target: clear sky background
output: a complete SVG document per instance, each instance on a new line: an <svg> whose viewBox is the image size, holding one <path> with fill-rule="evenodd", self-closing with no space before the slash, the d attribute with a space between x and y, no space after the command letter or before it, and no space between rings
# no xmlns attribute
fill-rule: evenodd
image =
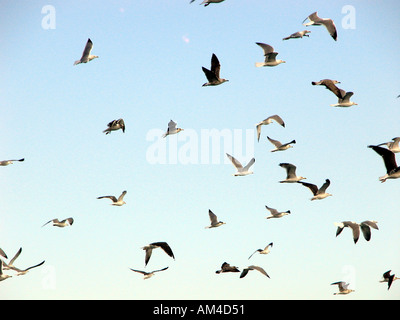
<svg viewBox="0 0 400 320"><path fill-rule="evenodd" d="M400 70L399 59L400 5L398 1L292 1L230 0L204 7L186 0L116 1L0 1L1 40L0 45L0 160L26 158L23 162L0 168L0 246L11 258L21 246L23 250L15 265L24 268L46 260L45 264L23 275L0 282L0 299L400 299L400 283L394 282L391 289L378 281L389 268L400 276L400 214L399 207L400 181L379 182L378 177L385 174L384 162L368 145L389 141L400 134ZM280 162L289 162L297 165L297 173L319 186L328 178L332 181L328 190L333 196L320 201L310 201L311 192L299 184L279 184L286 174ZM360 222L369 219L377 220L379 226L368 243L361 236L356 246L347 227L337 239L334 222L349 220ZM338 41L333 40L323 26L310 26L310 38L281 41L283 37L304 29L303 20L314 11L336 22ZM341 80L340 88L354 92L352 99L359 105L349 108L329 107L338 101L331 91L310 84L324 78ZM217 55L221 63L221 76L231 81L216 87L201 87L206 79L200 67L209 67L212 53ZM263 61L263 51L255 42L271 44L286 63L273 68L256 68L254 62ZM206 148L200 132L213 129L239 135L229 144ZM264 267L270 280L254 270L241 280L238 274L214 274L225 261L242 269L252 264ZM225 152L231 152L244 164L255 156L254 175L234 178L234 168L226 159ZM158 241L168 241L175 255L175 261L157 248L145 269L143 245ZM260 142L256 139L255 124L273 114L279 114L286 123L285 129L275 123L263 127ZM92 53L100 57L88 63L72 66L79 59L88 37L95 43ZM273 154L267 136L285 142L296 139L294 148ZM108 199L96 200L101 195L117 195L127 189L124 207L112 207ZM120 118L125 120L126 132L102 133L109 121ZM338 288L329 284L342 280L347 281L355 292L347 296L333 296ZM72 227L62 229L43 224L52 218L75 218ZM185 131L158 141L171 118ZM166 164L155 163L150 151L156 146L166 146ZM128 269L154 270L168 266L167 270L148 280ZM279 219L264 219L269 214L264 205L283 211L291 210L292 214ZM207 230L209 208L227 225ZM55 8L55 24L45 29L49 12L42 10L47 4ZM275 243L269 255L249 255L271 242ZM342 10L350 5L355 15L348 26L349 12ZM211 150L216 150L219 157L211 159Z"/></svg>

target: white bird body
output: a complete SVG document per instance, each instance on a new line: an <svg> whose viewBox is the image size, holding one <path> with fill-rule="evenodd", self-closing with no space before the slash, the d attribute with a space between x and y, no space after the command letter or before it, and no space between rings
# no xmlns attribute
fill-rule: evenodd
<svg viewBox="0 0 400 320"><path fill-rule="evenodd" d="M333 294L336 295L344 295L356 291L348 288L349 284L345 282L341 281L337 282L335 282L330 285L338 285L339 291L339 292Z"/></svg>
<svg viewBox="0 0 400 320"><path fill-rule="evenodd" d="M237 170L237 172L232 175L237 176L243 176L251 174L253 174L253 172L249 170L250 168L254 163L255 162L255 158L252 158L246 166L244 168L242 165L239 161L232 156L227 153L226 154L227 156L231 161L234 166Z"/></svg>
<svg viewBox="0 0 400 320"><path fill-rule="evenodd" d="M179 132L185 130L181 128L177 128L177 123L172 120L170 120L168 124L168 128L166 132L164 133L163 138L164 138L168 135L177 134Z"/></svg>
<svg viewBox="0 0 400 320"><path fill-rule="evenodd" d="M273 47L269 45L264 43L256 42L256 44L260 46L264 51L264 54L265 58L264 62L256 62L255 65L257 67L272 67L277 66L282 63L285 63L286 61L278 59L276 59L277 54L279 53L275 52Z"/></svg>
<svg viewBox="0 0 400 320"><path fill-rule="evenodd" d="M289 210L283 212L279 212L279 211L273 208L271 208L266 205L265 204L266 209L268 209L270 211L271 215L267 216L266 219L276 218L280 218L291 213L291 211Z"/></svg>
<svg viewBox="0 0 400 320"><path fill-rule="evenodd" d="M121 206L127 203L123 200L123 199L127 192L128 191L123 191L121 195L120 195L118 199L114 196L101 196L96 198L99 199L108 198L112 200L112 203L109 205L117 206Z"/></svg>

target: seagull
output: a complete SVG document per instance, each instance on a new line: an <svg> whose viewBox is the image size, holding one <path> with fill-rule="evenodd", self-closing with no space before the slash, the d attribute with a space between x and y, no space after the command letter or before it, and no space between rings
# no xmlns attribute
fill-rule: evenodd
<svg viewBox="0 0 400 320"><path fill-rule="evenodd" d="M313 194L313 197L310 199L313 200L318 200L323 199L329 196L332 196L332 194L326 192L326 190L329 186L330 184L330 180L328 179L326 179L324 184L319 188L315 185L313 184L300 181L297 182L299 183L306 187L310 189Z"/></svg>
<svg viewBox="0 0 400 320"><path fill-rule="evenodd" d="M156 271L157 272L163 271L169 268L167 267L164 268L159 270L155 270L150 272L140 271L142 270L137 270L130 268L131 271L132 269L132 271L140 273L144 275L144 280L149 278L155 275Z"/></svg>
<svg viewBox="0 0 400 320"><path fill-rule="evenodd" d="M9 278L13 276L6 274L3 273L3 263L5 262L0 259L0 281L7 280L5 279Z"/></svg>
<svg viewBox="0 0 400 320"><path fill-rule="evenodd" d="M18 258L22 251L22 249L21 247L7 265L5 262L3 262L5 269L12 270L17 272L16 274L17 276L26 274L30 269L37 267L42 265L45 261L43 261L38 264L27 268L23 270L20 269L14 266L14 263L17 258Z"/></svg>
<svg viewBox="0 0 400 320"><path fill-rule="evenodd" d="M251 255L248 259L249 259L257 252L259 252L261 254L268 254L270 251L270 247L274 246L273 245L273 242L269 243L264 249L258 249L252 254Z"/></svg>
<svg viewBox="0 0 400 320"><path fill-rule="evenodd" d="M296 166L292 165L294 164L286 163L280 163L279 166L286 169L287 175L286 179L284 180L278 181L281 183L294 183L307 178L300 176L296 176Z"/></svg>
<svg viewBox="0 0 400 320"><path fill-rule="evenodd" d="M125 131L125 124L123 119L121 117L120 119L111 121L107 124L108 128L104 130L103 129L103 133L106 133L106 135L111 133L111 131L115 131L121 129L122 129L123 134Z"/></svg>
<svg viewBox="0 0 400 320"><path fill-rule="evenodd" d="M303 36L308 37L310 36L306 33L310 33L312 32L308 30L304 30L302 31L301 31L293 33L289 36L282 39L283 40L288 40L292 38L303 38Z"/></svg>
<svg viewBox="0 0 400 320"><path fill-rule="evenodd" d="M98 56L90 54L93 46L93 43L90 38L88 39L81 57L80 60L75 61L74 64L75 65L82 63L86 63L96 58L98 58Z"/></svg>
<svg viewBox="0 0 400 320"><path fill-rule="evenodd" d="M101 196L96 198L98 199L107 198L111 199L113 203L110 204L116 206L121 206L127 203L123 200L123 199L127 192L128 191L123 191L121 195L120 195L118 199L114 196Z"/></svg>
<svg viewBox="0 0 400 320"><path fill-rule="evenodd" d="M145 267L150 259L152 252L153 249L160 248L164 250L164 252L174 259L175 259L174 255L169 245L165 242L155 242L141 248L144 250L145 250Z"/></svg>
<svg viewBox="0 0 400 320"><path fill-rule="evenodd" d="M202 67L203 71L208 81L201 86L214 86L219 85L225 82L229 81L229 80L221 78L220 77L220 63L216 55L213 52L211 60L211 70L206 69L208 68Z"/></svg>
<svg viewBox="0 0 400 320"><path fill-rule="evenodd" d="M371 237L370 227L375 228L373 229L378 229L377 222L372 220L368 220L364 221L359 224L353 221L345 221L338 223L335 222L334 225L338 227L336 233L336 237L342 232L345 227L350 227L352 230L354 243L356 244L359 238L360 232L360 226L364 237L367 241L369 241Z"/></svg>
<svg viewBox="0 0 400 320"><path fill-rule="evenodd" d="M246 166L244 168L242 165L239 161L232 156L227 153L226 152L227 157L231 160L232 164L234 165L237 170L237 172L232 175L237 176L243 176L251 174L253 174L253 172L248 170L254 164L255 160L255 158L252 158Z"/></svg>
<svg viewBox="0 0 400 320"><path fill-rule="evenodd" d="M209 216L211 223L211 225L209 226L204 227L207 228L213 228L218 227L224 224L226 224L225 222L219 221L218 220L216 215L210 210L209 211Z"/></svg>
<svg viewBox="0 0 400 320"><path fill-rule="evenodd" d="M0 255L5 258L7 259L8 258L5 252L0 248Z"/></svg>
<svg viewBox="0 0 400 320"><path fill-rule="evenodd" d="M250 270L256 270L260 272L269 278L270 278L269 276L264 269L258 266L252 265L250 266L246 267L248 268L243 269L242 273L240 274L240 278L244 278Z"/></svg>
<svg viewBox="0 0 400 320"><path fill-rule="evenodd" d="M291 144L295 144L296 142L297 141L293 140L287 143L283 144L280 141L272 139L271 138L267 136L268 140L276 147L275 149L271 150L271 152L282 151L286 150L293 147Z"/></svg>
<svg viewBox="0 0 400 320"><path fill-rule="evenodd" d="M6 160L0 161L0 166L6 166L13 163L14 161L18 161L21 162L25 160L23 157L22 159L14 160Z"/></svg>
<svg viewBox="0 0 400 320"><path fill-rule="evenodd" d="M388 282L388 290L390 289L392 282L398 279L400 279L400 278L396 277L395 278L395 274L390 275L391 270L387 271L383 274L383 280L380 281L381 283L386 282Z"/></svg>
<svg viewBox="0 0 400 320"><path fill-rule="evenodd" d="M280 212L277 210L273 208L271 208L266 205L265 204L266 209L268 209L270 211L271 215L266 217L266 219L276 218L280 218L291 213L290 210L288 210L284 212Z"/></svg>
<svg viewBox="0 0 400 320"><path fill-rule="evenodd" d="M201 3L200 4L200 5L204 4L205 7L212 3L219 3L225 1L223 0L205 0ZM196 0L191 0L190 3L192 3Z"/></svg>
<svg viewBox="0 0 400 320"><path fill-rule="evenodd" d="M318 17L317 12L315 12L311 14L305 19L304 18L303 24L304 26L317 25L324 25L334 40L337 41L337 31L334 23L332 19L322 18ZM304 24L304 23L308 18L309 22L308 22Z"/></svg>
<svg viewBox="0 0 400 320"><path fill-rule="evenodd" d="M371 148L377 153L381 156L384 162L387 174L379 178L379 179L382 183L386 181L388 179L395 179L400 178L400 167L398 167L396 161L394 152L391 151L383 147L370 145L369 148Z"/></svg>
<svg viewBox="0 0 400 320"><path fill-rule="evenodd" d="M392 139L393 141L388 142L379 144L376 146L386 145L390 151L392 151L394 153L399 153L400 151L399 143L400 141L400 137L396 137Z"/></svg>
<svg viewBox="0 0 400 320"><path fill-rule="evenodd" d="M216 271L215 273L219 274L219 273L236 272L240 272L240 270L235 266L231 266L229 263L225 262L221 265L221 269Z"/></svg>
<svg viewBox="0 0 400 320"><path fill-rule="evenodd" d="M341 281L337 282L331 283L331 285L338 285L339 291L339 292L333 294L336 295L341 295L348 294L355 291L356 290L348 289L349 283L343 282L344 281Z"/></svg>
<svg viewBox="0 0 400 320"><path fill-rule="evenodd" d="M276 56L279 54L276 52L274 52L274 48L273 47L269 45L264 43L256 42L256 44L260 46L264 51L265 61L263 62L256 62L255 65L257 67L262 67L266 66L271 67L276 66L282 63L285 63L286 61L280 59L276 60Z"/></svg>
<svg viewBox="0 0 400 320"><path fill-rule="evenodd" d="M352 97L354 93L352 92L347 92L341 89L339 89L341 94L344 97L342 98L338 97L338 103L334 104L331 104L331 106L336 107L349 107L353 105L358 105L358 104L352 101L350 101L351 95Z"/></svg>
<svg viewBox="0 0 400 320"><path fill-rule="evenodd" d="M49 221L42 226L42 227L46 225L51 222L53 223L53 226L62 227L71 226L73 224L74 220L71 216L70 218L65 219L61 221L60 221L56 218Z"/></svg>
<svg viewBox="0 0 400 320"><path fill-rule="evenodd" d="M176 123L172 120L170 120L168 124L168 128L166 132L163 136L164 139L167 135L176 134L179 132L184 130L185 129L178 128L176 127L177 123Z"/></svg>
<svg viewBox="0 0 400 320"><path fill-rule="evenodd" d="M276 122L282 126L285 127L285 124L281 117L278 115L273 115L256 124L257 134L258 141L259 141L261 132L261 126L263 125L267 125L275 121Z"/></svg>
<svg viewBox="0 0 400 320"><path fill-rule="evenodd" d="M326 79L322 79L324 80L316 81L312 81L311 84L314 85L322 85L326 87L326 89L327 89L334 93L338 98L339 99L343 99L344 97L344 95L342 95L342 92L335 84L341 83L340 82L336 80Z"/></svg>

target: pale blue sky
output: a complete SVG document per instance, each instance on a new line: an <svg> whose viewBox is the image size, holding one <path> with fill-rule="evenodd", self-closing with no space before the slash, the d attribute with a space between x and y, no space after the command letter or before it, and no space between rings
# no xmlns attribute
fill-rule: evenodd
<svg viewBox="0 0 400 320"><path fill-rule="evenodd" d="M378 281L387 269L400 274L400 216L398 211L399 181L378 182L378 177L385 174L383 160L366 145L386 142L399 135L400 100L399 57L400 5L398 1L293 1L229 0L206 7L184 0L115 1L35 1L0 1L1 40L0 44L1 160L25 157L23 162L0 168L0 246L11 258L21 246L23 250L16 263L21 269L45 260L45 264L23 276L10 278L0 283L0 299L400 299L400 283L395 282L390 290ZM233 150L231 145L218 147L221 162L204 164L200 160L202 147L201 132L213 130L242 133L242 141L246 141L246 130L254 130L247 144L234 155L244 164L255 156L254 175L234 178L234 167L225 160L225 152ZM152 164L147 153L156 141L147 139L152 133L165 130L171 118L186 130L163 141L169 158L175 142L179 153L188 147L199 152L199 162L186 164L178 158L177 163ZM302 186L277 183L286 176L280 162L292 162L306 181L320 185L329 177L331 198L310 202L311 192ZM373 230L371 242L361 239L354 246L349 229L336 238L334 222L349 220L359 221L377 219L380 230ZM338 41L332 39L324 27L310 26L310 38L282 41L283 37L305 29L301 22L314 11L336 22ZM325 78L338 79L343 90L355 92L352 98L359 105L348 108L329 107L338 100L332 93L310 83ZM200 67L209 67L212 53L217 55L221 63L221 76L231 80L217 87L201 87L206 79ZM254 63L263 59L263 52L254 42L271 44L286 63L273 68L256 68ZM242 280L237 274L214 274L224 261L243 269L252 263L262 267L271 275L269 279L254 271ZM167 241L173 249L176 261L157 249L145 269L143 245L157 241ZM263 127L260 142L256 141L255 124L273 114L279 114L286 123L285 129L275 124ZM93 52L99 59L73 67L89 37L94 43ZM294 149L272 154L267 135L282 142L296 139ZM52 5L55 10L55 29L44 29L42 7ZM349 4L355 11L355 29L344 29L342 8ZM102 133L108 122L123 117L127 132L118 131L106 136ZM356 292L344 297L332 295L338 289L329 283L347 280ZM102 195L118 195L124 190L128 190L123 207L111 207L107 199L97 200ZM75 218L72 228L42 227L50 219ZM128 268L152 270L166 267L170 268L146 281ZM292 214L281 219L264 219L268 214L265 205L284 211L291 210ZM226 224L216 229L207 229L209 208ZM274 242L270 255L249 257L252 252ZM241 146L240 140L234 140L235 147Z"/></svg>

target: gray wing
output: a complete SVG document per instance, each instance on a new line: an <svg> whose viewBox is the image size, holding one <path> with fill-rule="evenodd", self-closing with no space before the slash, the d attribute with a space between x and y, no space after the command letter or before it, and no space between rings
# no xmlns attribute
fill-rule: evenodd
<svg viewBox="0 0 400 320"><path fill-rule="evenodd" d="M36 265L29 267L22 271L27 271L33 268L38 267L45 263L45 260Z"/></svg>
<svg viewBox="0 0 400 320"><path fill-rule="evenodd" d="M21 247L14 256L9 262L8 264L12 266L16 259L18 258L22 251L22 247Z"/></svg>
<svg viewBox="0 0 400 320"><path fill-rule="evenodd" d="M121 201L124 197L126 195L127 191L123 191L121 195L119 196L118 201Z"/></svg>
<svg viewBox="0 0 400 320"><path fill-rule="evenodd" d="M8 258L5 252L0 248L0 255L5 258L7 259Z"/></svg>
<svg viewBox="0 0 400 320"><path fill-rule="evenodd" d="M110 199L114 202L117 202L117 200L115 196L99 196L101 197L97 197L97 199L109 198Z"/></svg>
<svg viewBox="0 0 400 320"><path fill-rule="evenodd" d="M84 60L88 59L88 55L89 56L93 46L93 44L90 38L89 38L85 46L84 50L82 54L81 61Z"/></svg>
<svg viewBox="0 0 400 320"><path fill-rule="evenodd" d="M226 152L227 157L231 160L232 164L238 169L242 169L243 167L241 163L236 159L232 156L227 153Z"/></svg>
<svg viewBox="0 0 400 320"><path fill-rule="evenodd" d="M273 47L269 45L264 43L256 42L256 44L260 46L263 49L264 53L265 56L270 55L268 54L273 53L274 49Z"/></svg>
<svg viewBox="0 0 400 320"><path fill-rule="evenodd" d="M212 224L213 224L218 222L217 217L210 209L209 211L209 215L211 223Z"/></svg>
<svg viewBox="0 0 400 320"><path fill-rule="evenodd" d="M256 270L260 272L269 278L270 278L266 271L261 267L252 265L252 266L247 267L251 270Z"/></svg>
<svg viewBox="0 0 400 320"><path fill-rule="evenodd" d="M324 184L319 188L318 193L325 193L326 189L328 188L330 184L330 180L328 179L326 179Z"/></svg>
<svg viewBox="0 0 400 320"><path fill-rule="evenodd" d="M175 259L172 250L169 245L165 242L153 242L155 243L151 243L151 245L154 245L162 248L164 251L166 253L171 257Z"/></svg>
<svg viewBox="0 0 400 320"><path fill-rule="evenodd" d="M318 191L318 187L315 184L303 182L302 181L298 181L298 183L299 183L306 187L310 189L314 196L315 195L316 195Z"/></svg>
<svg viewBox="0 0 400 320"><path fill-rule="evenodd" d="M285 124L282 118L278 115L273 115L269 117L268 116L267 121L268 119L272 119L274 120L279 124L284 127L285 127Z"/></svg>
<svg viewBox="0 0 400 320"><path fill-rule="evenodd" d="M296 166L292 165L294 164L286 163L280 163L279 165L284 168L286 169L287 174L287 178L294 177L296 176Z"/></svg>
<svg viewBox="0 0 400 320"><path fill-rule="evenodd" d="M274 145L278 148L283 145L282 144L280 141L272 139L271 138L267 136L268 140Z"/></svg>
<svg viewBox="0 0 400 320"><path fill-rule="evenodd" d="M216 55L213 52L211 62L211 72L215 74L216 78L219 78L220 74L220 63Z"/></svg>

